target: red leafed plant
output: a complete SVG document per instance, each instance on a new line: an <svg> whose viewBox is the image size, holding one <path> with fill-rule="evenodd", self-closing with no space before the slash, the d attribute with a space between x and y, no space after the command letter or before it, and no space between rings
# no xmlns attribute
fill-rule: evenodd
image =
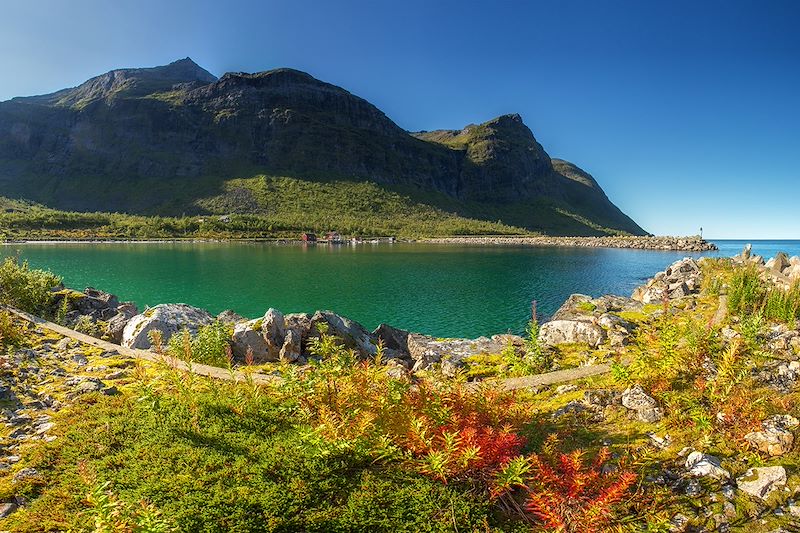
<svg viewBox="0 0 800 533"><path fill-rule="evenodd" d="M523 437L513 432L511 427L495 427L485 424L475 412L465 417L454 415L447 424L432 427L429 420L418 419L412 430L404 441L402 445L416 456L422 472L443 481L467 475L473 478L488 478L492 473L515 457L519 456L526 441Z"/></svg>
<svg viewBox="0 0 800 533"><path fill-rule="evenodd" d="M530 473L525 504L525 510L542 523L548 530L575 533L593 533L601 531L613 521L613 506L622 500L636 481L636 475L628 471L603 472L603 467L609 457L608 449L603 449L592 462L584 463L583 452L578 451L568 454L561 453L541 456L534 454L530 456Z"/></svg>

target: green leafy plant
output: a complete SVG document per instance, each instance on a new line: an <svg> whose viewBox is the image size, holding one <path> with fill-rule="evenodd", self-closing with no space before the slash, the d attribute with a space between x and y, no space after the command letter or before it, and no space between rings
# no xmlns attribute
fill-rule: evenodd
<svg viewBox="0 0 800 533"><path fill-rule="evenodd" d="M167 344L166 355L173 357L189 362L193 362L226 368L230 363L227 352L233 332L232 325L216 321L211 324L199 328L197 334L193 336L186 330L171 336ZM153 340L161 340L157 338Z"/></svg>
<svg viewBox="0 0 800 533"><path fill-rule="evenodd" d="M145 503L135 506L121 500L110 490L110 482L93 485L86 497L87 509L86 514L93 520L93 533L167 533L177 530L161 514L154 506Z"/></svg>
<svg viewBox="0 0 800 533"><path fill-rule="evenodd" d="M0 348L4 349L12 347L16 347L25 345L27 340L24 330L21 326L8 311L0 311Z"/></svg>
<svg viewBox="0 0 800 533"><path fill-rule="evenodd" d="M98 324L88 315L80 315L71 328L77 331L98 338L102 336L102 332Z"/></svg>
<svg viewBox="0 0 800 533"><path fill-rule="evenodd" d="M539 325L538 320L534 317L529 322L526 328L526 358L530 363L538 372L542 372L548 370L552 367L554 361L552 355L547 349L543 347L539 340Z"/></svg>
<svg viewBox="0 0 800 533"><path fill-rule="evenodd" d="M53 289L61 284L61 278L47 271L31 269L26 261L21 262L16 258L10 257L0 262L0 302L10 305L34 314L45 315L50 314L50 307L53 297Z"/></svg>

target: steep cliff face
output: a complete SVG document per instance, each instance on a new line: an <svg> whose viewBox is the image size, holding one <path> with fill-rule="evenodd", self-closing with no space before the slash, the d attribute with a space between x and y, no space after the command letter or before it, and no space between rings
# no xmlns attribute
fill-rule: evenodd
<svg viewBox="0 0 800 533"><path fill-rule="evenodd" d="M552 161L518 115L509 115L459 130L408 134L372 104L342 89L290 68L253 74L229 73L218 79L187 58L163 67L116 70L89 80L80 86L47 95L15 99L0 103L0 185L5 194L33 199L60 208L86 210L167 211L170 205L183 205L186 201L145 194L152 183L184 184L183 195L200 194L231 178L262 173L312 179L368 180L386 186L441 193L460 203L462 212L477 204L499 207L514 204L516 222L536 229L538 217L550 216L536 206L554 206L608 229L642 234L642 230L611 203L593 179L572 165ZM530 203L527 215L519 204Z"/></svg>

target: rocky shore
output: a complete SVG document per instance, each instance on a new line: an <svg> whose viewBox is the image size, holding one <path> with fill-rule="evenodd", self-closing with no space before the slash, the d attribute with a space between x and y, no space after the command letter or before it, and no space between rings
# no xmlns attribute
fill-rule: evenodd
<svg viewBox="0 0 800 533"><path fill-rule="evenodd" d="M713 251L718 249L716 245L696 236L689 237L649 236L614 236L592 237L559 237L541 236L537 237L519 236L464 236L456 237L426 239L424 242L439 244L503 245L524 246L548 246L598 248L616 248L650 250L679 251L694 252Z"/></svg>

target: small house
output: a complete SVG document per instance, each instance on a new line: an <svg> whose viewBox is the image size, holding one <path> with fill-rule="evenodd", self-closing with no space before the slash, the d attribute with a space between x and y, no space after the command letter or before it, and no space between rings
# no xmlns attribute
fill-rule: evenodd
<svg viewBox="0 0 800 533"><path fill-rule="evenodd" d="M342 242L342 239L339 233L334 231L331 231L326 234L326 240L329 242L333 243L337 243Z"/></svg>
<svg viewBox="0 0 800 533"><path fill-rule="evenodd" d="M301 237L303 242L316 242L317 238L315 234L306 232L307 233L303 233Z"/></svg>

